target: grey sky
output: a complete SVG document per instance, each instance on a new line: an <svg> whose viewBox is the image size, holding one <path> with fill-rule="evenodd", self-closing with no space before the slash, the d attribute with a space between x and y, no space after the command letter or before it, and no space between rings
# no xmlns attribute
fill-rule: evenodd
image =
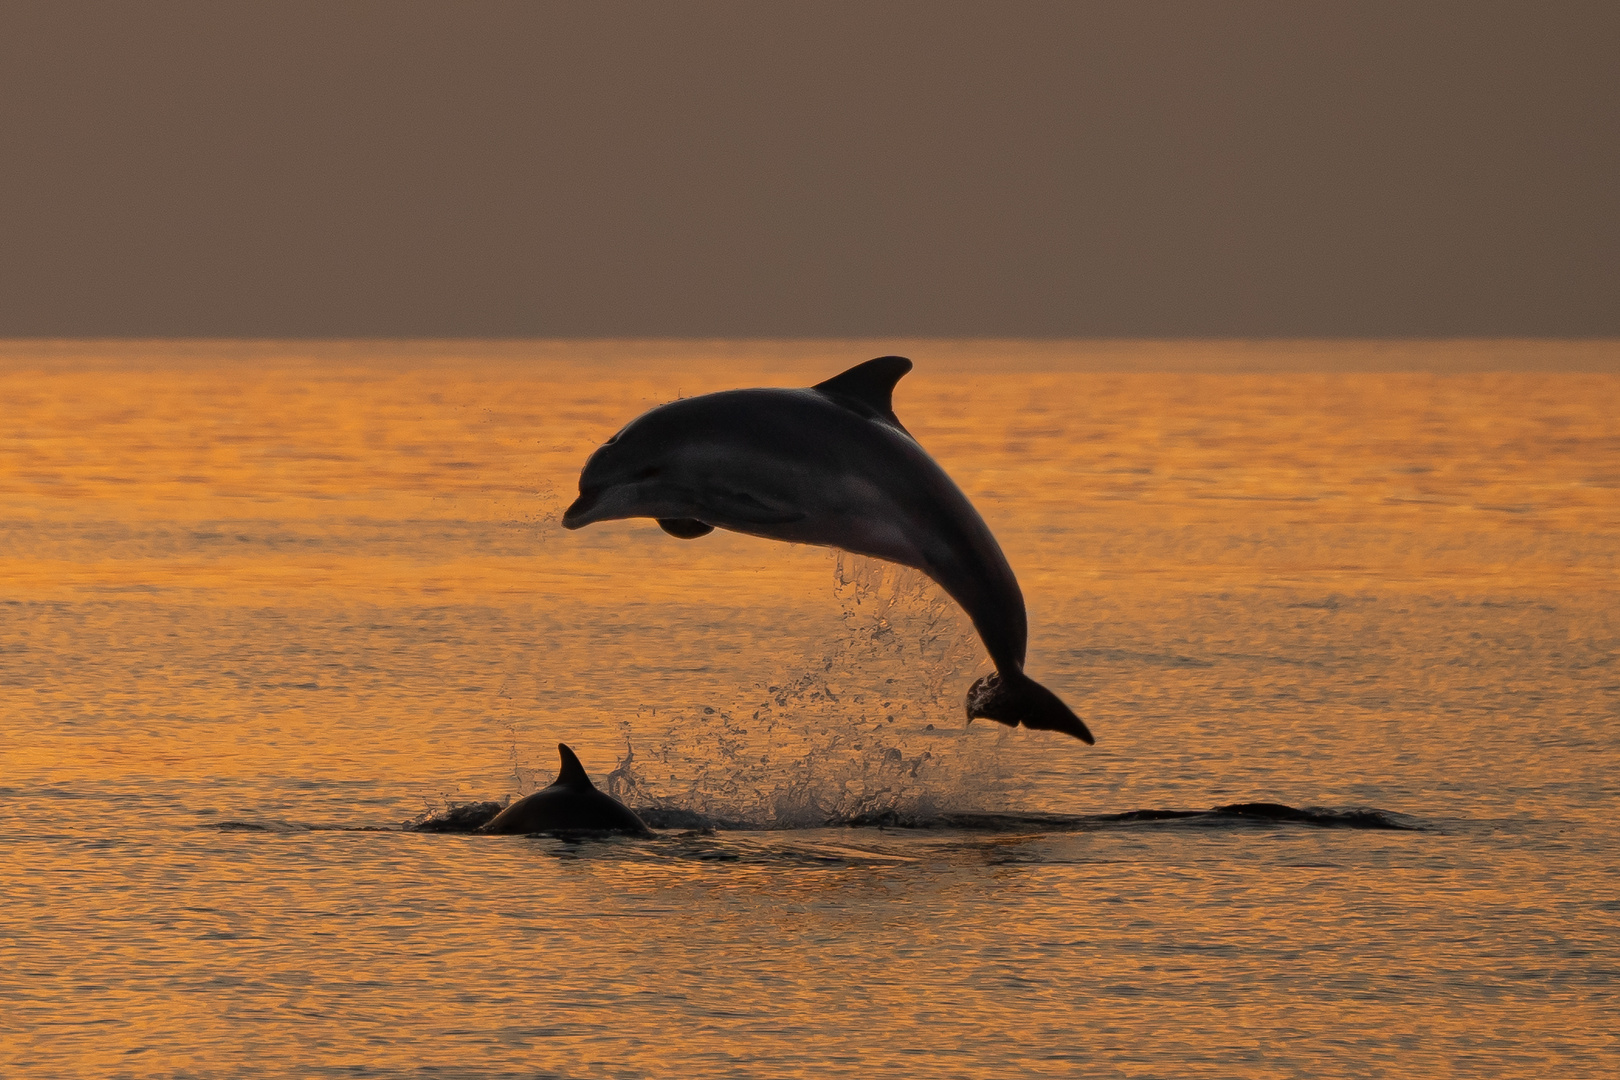
<svg viewBox="0 0 1620 1080"><path fill-rule="evenodd" d="M1620 335L1620 3L1353 2L786 3L483 2L4 3L0 20L0 335L415 336L1285 336Z"/></svg>

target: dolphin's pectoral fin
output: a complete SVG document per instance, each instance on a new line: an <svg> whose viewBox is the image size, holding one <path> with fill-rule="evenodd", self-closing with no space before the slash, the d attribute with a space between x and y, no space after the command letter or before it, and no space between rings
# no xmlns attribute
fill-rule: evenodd
<svg viewBox="0 0 1620 1080"><path fill-rule="evenodd" d="M657 522L661 529L670 535L682 539L694 539L705 535L713 531L713 526L699 520L691 518L658 518Z"/></svg>
<svg viewBox="0 0 1620 1080"><path fill-rule="evenodd" d="M807 515L804 511L785 504L773 504L744 491L709 489L702 493L701 502L703 506L713 508L717 516L744 524L757 525L781 525L803 520Z"/></svg>
<svg viewBox="0 0 1620 1080"><path fill-rule="evenodd" d="M899 356L885 356L866 361L832 378L817 384L812 388L848 406L851 402L860 407L855 411L870 411L903 430L893 410L892 396L895 385L913 366L912 360Z"/></svg>

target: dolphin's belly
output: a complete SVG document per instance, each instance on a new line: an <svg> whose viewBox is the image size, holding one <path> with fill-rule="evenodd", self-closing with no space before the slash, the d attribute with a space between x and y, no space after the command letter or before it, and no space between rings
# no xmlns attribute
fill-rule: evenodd
<svg viewBox="0 0 1620 1080"><path fill-rule="evenodd" d="M844 477L798 496L803 515L794 520L777 523L762 523L736 519L719 512L701 518L718 527L780 541L834 548L926 570L930 559L918 538L927 538L931 532L878 486L858 477Z"/></svg>

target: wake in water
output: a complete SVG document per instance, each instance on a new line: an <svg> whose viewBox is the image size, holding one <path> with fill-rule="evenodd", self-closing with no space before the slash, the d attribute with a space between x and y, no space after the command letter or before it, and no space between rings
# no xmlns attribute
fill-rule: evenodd
<svg viewBox="0 0 1620 1080"><path fill-rule="evenodd" d="M1406 815L1372 808L1298 808L1276 803L1238 803L1202 810L1148 809L1109 814L1071 815L949 810L925 812L886 810L796 826L801 829L836 827L951 831L981 833L1050 833L1106 831L1147 826L1180 829L1220 829L1291 826L1370 831L1426 831L1426 826ZM440 813L411 820L402 826L408 831L444 833L474 833L501 810L500 803L486 802L454 805ZM708 816L684 807L642 808L639 813L650 827L661 830L750 830L794 828L778 824L767 826ZM266 831L266 827L227 821L211 828Z"/></svg>
<svg viewBox="0 0 1620 1080"><path fill-rule="evenodd" d="M1162 823L1183 827L1217 827L1284 825L1303 825L1311 827L1393 831L1421 831L1424 827L1406 815L1370 808L1337 809L1317 807L1297 808L1272 802L1230 804L1201 811L1152 809L1108 814L1078 815L951 812L924 819L913 819L896 813L850 820L848 825L922 829L948 829L983 832L1065 832L1094 831L1125 826Z"/></svg>

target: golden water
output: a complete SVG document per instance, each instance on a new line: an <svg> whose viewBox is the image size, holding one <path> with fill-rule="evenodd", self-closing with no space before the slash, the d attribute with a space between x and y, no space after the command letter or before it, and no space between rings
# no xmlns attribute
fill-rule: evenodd
<svg viewBox="0 0 1620 1080"><path fill-rule="evenodd" d="M817 381L890 345L722 343L12 343L0 356L0 1076L1602 1076L1615 1070L1620 937L1620 604L1620 346L1519 343L1180 345L913 343L896 411L980 508L1017 570L1031 608L1030 672L1077 707L1099 744L961 720L961 697L984 661L966 620L923 579L879 564L722 533L683 543L640 521L564 533L555 523L588 452L637 412L683 393ZM506 797L550 781L560 740L633 803L698 810L729 827L637 842L420 835L392 828L445 802ZM1418 831L1366 831L1274 822L1108 822L1095 815L1249 802L1385 811ZM1016 828L947 827L965 810L1062 815ZM883 811L915 828L847 828L850 819Z"/></svg>

